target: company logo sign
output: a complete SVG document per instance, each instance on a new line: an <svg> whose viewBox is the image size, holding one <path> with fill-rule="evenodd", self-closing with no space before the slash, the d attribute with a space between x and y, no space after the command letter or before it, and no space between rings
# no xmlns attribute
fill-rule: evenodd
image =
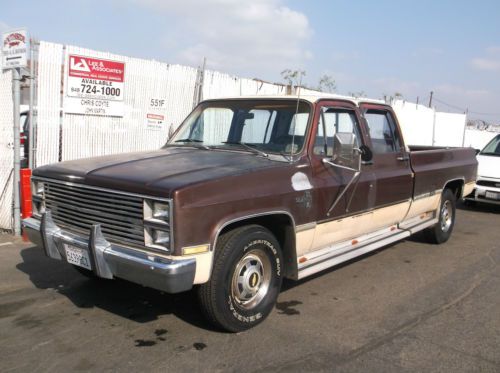
<svg viewBox="0 0 500 373"><path fill-rule="evenodd" d="M124 82L125 63L107 60L87 57L74 55L69 55L69 76L72 77L85 78L110 81L115 82Z"/></svg>
<svg viewBox="0 0 500 373"><path fill-rule="evenodd" d="M16 32L15 32L6 36L4 40L4 47L12 48L20 45L21 44L25 44L26 42L25 36L23 34Z"/></svg>

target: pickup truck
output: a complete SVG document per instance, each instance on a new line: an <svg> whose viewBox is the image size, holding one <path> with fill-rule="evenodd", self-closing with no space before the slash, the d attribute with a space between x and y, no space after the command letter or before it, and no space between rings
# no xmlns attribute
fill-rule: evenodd
<svg viewBox="0 0 500 373"><path fill-rule="evenodd" d="M466 197L466 201L487 203L491 204L500 205L500 134L492 139L477 155L478 163L478 173L475 190L470 195Z"/></svg>
<svg viewBox="0 0 500 373"><path fill-rule="evenodd" d="M181 292L196 288L201 309L210 322L231 333L245 330L263 321L273 309L284 278L299 280L424 230L427 237L435 243L443 243L451 236L455 221L455 202L473 190L477 166L474 148L408 147L405 143L396 117L391 107L380 101L350 99L337 96L277 96L208 100L199 104L160 150L67 161L37 168L33 172L32 183L34 215L22 222L30 238L44 249L47 256L72 264L84 274L109 279L120 278L169 293Z"/></svg>

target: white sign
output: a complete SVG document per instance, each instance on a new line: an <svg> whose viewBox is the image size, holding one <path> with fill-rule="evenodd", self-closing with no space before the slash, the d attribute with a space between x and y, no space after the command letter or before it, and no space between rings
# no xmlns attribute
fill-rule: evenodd
<svg viewBox="0 0 500 373"><path fill-rule="evenodd" d="M66 65L66 96L64 102L64 109L66 113L71 113L91 115L112 116L123 117L124 113L124 101L123 103L125 68L125 63L85 56L73 55L69 54L67 58Z"/></svg>
<svg viewBox="0 0 500 373"><path fill-rule="evenodd" d="M159 131L163 130L165 125L165 117L166 99L162 98L155 98L157 97L149 99L149 107L147 110L148 112L146 118L146 126L148 130L152 130Z"/></svg>
<svg viewBox="0 0 500 373"><path fill-rule="evenodd" d="M164 115L158 114L148 113L147 116L146 126L148 130L150 130L161 131L164 127L165 118Z"/></svg>
<svg viewBox="0 0 500 373"><path fill-rule="evenodd" d="M25 29L18 30L2 33L2 69L9 69L27 66L27 32Z"/></svg>

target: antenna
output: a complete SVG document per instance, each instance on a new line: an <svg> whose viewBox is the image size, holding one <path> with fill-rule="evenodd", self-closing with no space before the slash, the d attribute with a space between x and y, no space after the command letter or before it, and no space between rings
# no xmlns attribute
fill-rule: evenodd
<svg viewBox="0 0 500 373"><path fill-rule="evenodd" d="M293 160L294 148L294 143L296 128L296 119L298 114L300 97L300 92L302 81L302 77L304 73L304 72L299 70L298 72L300 77L299 79L299 83L297 92L297 96L296 111L293 120L293 127L292 142L290 152L290 162L292 163L294 159Z"/></svg>

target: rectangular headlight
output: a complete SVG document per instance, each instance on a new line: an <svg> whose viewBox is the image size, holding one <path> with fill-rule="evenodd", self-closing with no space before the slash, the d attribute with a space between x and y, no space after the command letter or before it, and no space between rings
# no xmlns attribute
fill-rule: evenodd
<svg viewBox="0 0 500 373"><path fill-rule="evenodd" d="M32 195L35 196L42 198L44 193L44 183L40 181L34 180L32 182Z"/></svg>
<svg viewBox="0 0 500 373"><path fill-rule="evenodd" d="M32 198L32 215L36 218L40 218L45 211L44 188L44 184L42 181L32 180L31 186Z"/></svg>
<svg viewBox="0 0 500 373"><path fill-rule="evenodd" d="M170 204L165 201L158 201L146 199L144 201L144 220L147 221L169 224L170 216Z"/></svg>
<svg viewBox="0 0 500 373"><path fill-rule="evenodd" d="M171 228L170 224L171 214L171 206L169 202L164 200L144 199L143 209L144 221L144 240L146 247L167 252L170 252L171 240Z"/></svg>
<svg viewBox="0 0 500 373"><path fill-rule="evenodd" d="M170 252L170 231L162 229L158 229L157 227L145 226L145 241L146 247L148 247L163 251Z"/></svg>

